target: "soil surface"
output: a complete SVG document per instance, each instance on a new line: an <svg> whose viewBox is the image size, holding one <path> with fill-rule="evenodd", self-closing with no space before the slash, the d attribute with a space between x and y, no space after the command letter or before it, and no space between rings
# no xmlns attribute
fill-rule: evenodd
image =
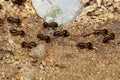
<svg viewBox="0 0 120 80"><path fill-rule="evenodd" d="M31 0L27 0L24 4L20 5L14 4L9 0L10 1L4 0L0 0L0 5L2 6L0 9L0 18L4 20L3 23L0 19L0 80L120 80L120 38L119 33L120 35L120 4L119 0L117 0L118 2L111 0L103 0L102 4L98 8L97 3L97 2L93 0L89 5L82 4L84 5L81 11L80 16L80 17L70 23L67 24L63 27L58 27L58 28L54 30L50 30L43 28L43 26L44 20L42 19L36 14L34 9L31 4ZM106 35L98 35L90 34L96 30L101 30L103 29L108 29L108 35L113 32L115 35L115 39L110 41L104 45L102 41L105 36ZM67 37L54 37L53 35L54 31L58 31L56 30L68 30L71 36ZM85 43L90 42L92 43L94 48L93 50L85 49L81 49L76 46L79 42L83 42ZM33 41L37 43L37 47L30 49L21 47L21 43L24 41L30 42ZM9 31L11 29L23 30L25 31L25 35L24 37L18 36L12 36ZM51 42L49 43L40 40L36 37L38 33L43 33L41 34L47 35L51 37ZM21 25L12 24L7 21L7 17L9 17L20 18L22 21ZM91 35L85 36L83 35L89 34ZM97 7L95 8L92 7Z"/></svg>

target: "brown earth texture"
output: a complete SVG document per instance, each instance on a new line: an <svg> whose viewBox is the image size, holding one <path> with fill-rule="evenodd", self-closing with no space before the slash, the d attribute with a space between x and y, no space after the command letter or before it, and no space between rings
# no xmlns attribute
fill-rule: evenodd
<svg viewBox="0 0 120 80"><path fill-rule="evenodd" d="M58 27L58 28L54 30L50 30L43 28L43 26L44 20L39 17L36 13L33 7L32 8L31 0L27 0L26 2L21 5L15 4L14 2L13 4L11 0L0 0L0 80L120 80L120 0L82 0L82 4L83 6L80 15L80 17L62 27ZM53 36L53 33L58 30L68 30L70 35L69 37L57 37ZM21 47L21 43L24 41L29 42L33 41L36 42L37 46L33 48L30 49ZM81 49L75 45L81 42L85 43L90 42L93 44L93 48L94 49L90 50L88 48L82 49ZM51 42L47 44L44 40L40 40L35 36L39 33L50 36L51 38ZM26 33L24 37L11 35L10 31L8 30L13 29L22 30ZM9 23L7 20L8 17L13 17L17 18L19 17L22 22L21 25L17 25L13 23ZM89 34L96 30L101 30L103 29L107 29L108 31L108 35L99 35ZM103 38L109 35L110 33L114 33L115 35L115 39L111 40L107 43L103 43Z"/></svg>

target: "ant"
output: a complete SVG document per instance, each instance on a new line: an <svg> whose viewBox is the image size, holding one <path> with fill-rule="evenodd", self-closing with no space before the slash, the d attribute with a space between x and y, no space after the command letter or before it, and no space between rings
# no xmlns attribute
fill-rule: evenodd
<svg viewBox="0 0 120 80"><path fill-rule="evenodd" d="M93 49L93 44L90 42L86 43L78 43L77 46L78 47L81 49L89 48L87 49L91 50Z"/></svg>
<svg viewBox="0 0 120 80"><path fill-rule="evenodd" d="M52 22L50 23L44 22L43 25L44 28L50 28L54 29L58 27L58 24L56 22Z"/></svg>
<svg viewBox="0 0 120 80"><path fill-rule="evenodd" d="M37 44L36 43L32 41L33 42L28 42L28 43L24 41L21 43L21 47L26 48L32 49L33 48L37 46Z"/></svg>
<svg viewBox="0 0 120 80"><path fill-rule="evenodd" d="M19 36L23 37L25 36L25 32L22 30L19 31L15 29L11 29L13 30L10 30L11 35L16 36L21 35Z"/></svg>
<svg viewBox="0 0 120 80"><path fill-rule="evenodd" d="M21 20L18 18L8 17L7 20L9 23L14 23L18 25L22 24L21 23Z"/></svg>
<svg viewBox="0 0 120 80"><path fill-rule="evenodd" d="M84 35L83 37L84 37L88 36L92 34L97 35L108 35L108 30L107 29L103 29L101 30L96 30L93 32L89 34Z"/></svg>
<svg viewBox="0 0 120 80"><path fill-rule="evenodd" d="M48 36L46 36L42 34L37 34L37 38L39 38L41 40L45 40L47 42L45 43L50 43L51 42L51 38Z"/></svg>
<svg viewBox="0 0 120 80"><path fill-rule="evenodd" d="M115 35L116 34L112 33L110 34L104 38L103 39L103 43L107 43L111 40L114 40L115 39Z"/></svg>
<svg viewBox="0 0 120 80"><path fill-rule="evenodd" d="M56 31L52 34L55 36L59 36L58 37L62 36L67 37L69 36L69 32L66 30L62 30L64 31Z"/></svg>
<svg viewBox="0 0 120 80"><path fill-rule="evenodd" d="M44 28L47 28L49 24L46 22L44 22L43 25Z"/></svg>
<svg viewBox="0 0 120 80"><path fill-rule="evenodd" d="M102 29L104 30L96 30L94 31L94 35L101 35L99 34L104 35L108 35L108 30L106 29Z"/></svg>
<svg viewBox="0 0 120 80"><path fill-rule="evenodd" d="M12 0L12 2L16 4L21 5L27 1L25 0Z"/></svg>

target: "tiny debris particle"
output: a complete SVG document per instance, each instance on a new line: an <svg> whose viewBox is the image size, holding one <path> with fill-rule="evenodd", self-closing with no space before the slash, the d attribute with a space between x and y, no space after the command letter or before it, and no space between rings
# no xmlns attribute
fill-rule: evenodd
<svg viewBox="0 0 120 80"><path fill-rule="evenodd" d="M46 62L47 61L42 60L41 63L43 66L44 67L47 65Z"/></svg>
<svg viewBox="0 0 120 80"><path fill-rule="evenodd" d="M64 68L66 68L66 65L61 61L60 61L56 63L55 66L63 69Z"/></svg>
<svg viewBox="0 0 120 80"><path fill-rule="evenodd" d="M28 14L24 12L21 12L21 18L24 19L26 18Z"/></svg>
<svg viewBox="0 0 120 80"><path fill-rule="evenodd" d="M31 63L37 63L38 61L39 60L35 60L31 61Z"/></svg>
<svg viewBox="0 0 120 80"><path fill-rule="evenodd" d="M102 0L96 0L98 7L100 7L102 3Z"/></svg>

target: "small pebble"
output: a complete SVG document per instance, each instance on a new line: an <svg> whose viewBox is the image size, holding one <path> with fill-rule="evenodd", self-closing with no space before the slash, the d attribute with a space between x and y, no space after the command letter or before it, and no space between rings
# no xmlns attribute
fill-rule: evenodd
<svg viewBox="0 0 120 80"><path fill-rule="evenodd" d="M45 50L45 46L41 44L40 44L36 47L31 49L31 53L30 51L29 56L33 57L31 58L36 58L43 59L47 54Z"/></svg>
<svg viewBox="0 0 120 80"><path fill-rule="evenodd" d="M66 68L65 64L61 61L60 61L56 63L55 66L61 68Z"/></svg>

